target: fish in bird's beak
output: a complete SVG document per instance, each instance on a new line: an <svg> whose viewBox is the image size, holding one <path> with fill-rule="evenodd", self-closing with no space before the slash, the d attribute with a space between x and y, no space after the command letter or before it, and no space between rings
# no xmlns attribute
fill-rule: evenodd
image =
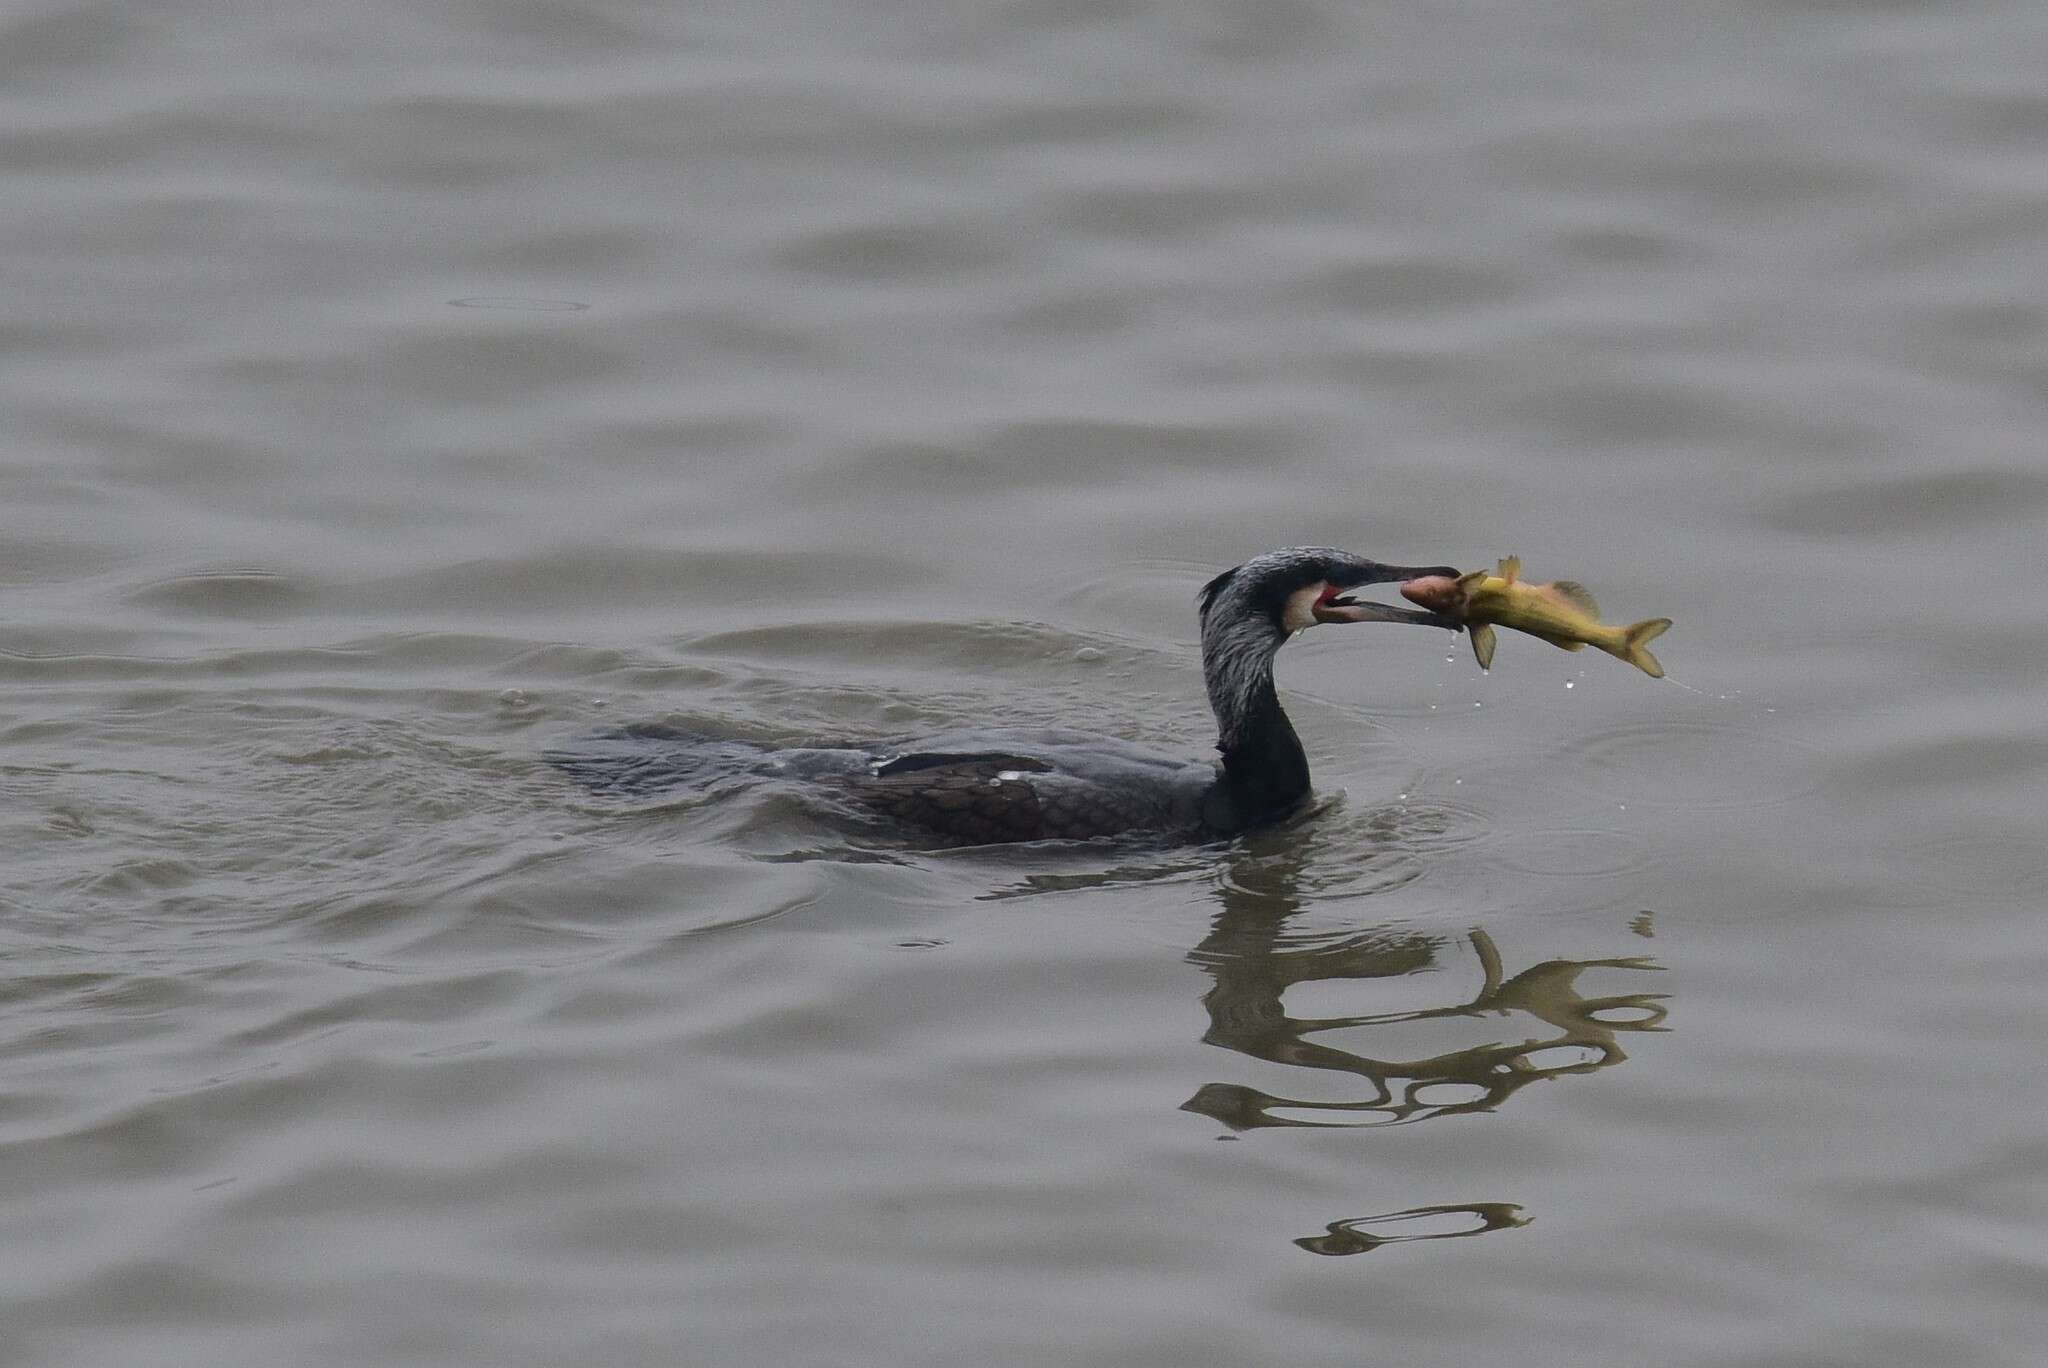
<svg viewBox="0 0 2048 1368"><path fill-rule="evenodd" d="M1370 584L1393 582L1404 583L1446 575L1455 576L1459 573L1452 567L1403 567L1381 565L1372 572L1347 584L1324 582L1307 605L1307 620L1318 623L1399 622L1440 627L1454 631L1461 630L1463 625L1459 619L1436 611L1418 611L1354 598L1349 591Z"/></svg>
<svg viewBox="0 0 2048 1368"><path fill-rule="evenodd" d="M1403 582L1400 593L1414 604L1465 623L1480 668L1490 669L1496 642L1493 623L1527 633L1571 652L1591 645L1629 663L1655 678L1663 678L1663 666L1646 646L1671 626L1670 618L1646 619L1624 626L1600 622L1598 604L1584 586L1566 579L1543 585L1521 582L1519 557L1501 558L1494 572L1479 571L1449 576L1430 575Z"/></svg>

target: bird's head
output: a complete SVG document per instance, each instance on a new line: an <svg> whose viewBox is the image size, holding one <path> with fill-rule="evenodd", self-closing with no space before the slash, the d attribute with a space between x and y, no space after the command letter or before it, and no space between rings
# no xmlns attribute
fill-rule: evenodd
<svg viewBox="0 0 2048 1368"><path fill-rule="evenodd" d="M1204 642L1223 634L1241 638L1266 637L1275 648L1289 636L1319 623L1404 622L1456 629L1458 622L1442 615L1358 599L1352 591L1375 584L1396 583L1459 572L1449 566L1415 567L1387 565L1337 549L1311 547L1286 549L1262 554L1210 580L1199 593Z"/></svg>

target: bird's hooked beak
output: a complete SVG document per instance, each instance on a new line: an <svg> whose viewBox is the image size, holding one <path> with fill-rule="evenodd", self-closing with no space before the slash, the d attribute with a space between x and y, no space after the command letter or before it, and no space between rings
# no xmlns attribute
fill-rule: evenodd
<svg viewBox="0 0 2048 1368"><path fill-rule="evenodd" d="M1409 581L1440 576L1457 577L1461 572L1446 566L1406 567L1380 565L1368 575L1344 587L1325 583L1320 594L1309 606L1313 621L1324 623L1398 622L1441 627L1455 631L1464 626L1459 620L1439 613L1405 608L1354 599L1349 591L1368 584Z"/></svg>

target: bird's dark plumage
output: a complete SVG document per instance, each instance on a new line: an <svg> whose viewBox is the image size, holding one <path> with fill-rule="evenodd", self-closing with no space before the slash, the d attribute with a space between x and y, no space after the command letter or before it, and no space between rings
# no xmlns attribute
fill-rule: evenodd
<svg viewBox="0 0 2048 1368"><path fill-rule="evenodd" d="M1396 621L1455 627L1434 614L1353 601L1343 591L1363 585L1458 573L1449 567L1394 567L1329 548L1295 548L1259 556L1208 581L1199 594L1205 684L1219 728L1220 763L1166 755L1116 739L1066 730L997 729L948 732L895 746L770 748L743 742L711 740L663 726L630 726L587 737L549 753L550 761L594 790L640 794L716 786L721 780L782 780L803 784L875 816L959 846L1139 834L1198 840L1226 836L1288 816L1310 792L1307 760L1272 682L1274 655L1292 633L1315 622Z"/></svg>

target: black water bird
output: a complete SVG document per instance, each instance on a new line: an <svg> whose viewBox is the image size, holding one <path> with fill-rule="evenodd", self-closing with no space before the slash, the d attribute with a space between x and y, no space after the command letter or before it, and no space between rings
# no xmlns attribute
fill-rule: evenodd
<svg viewBox="0 0 2048 1368"><path fill-rule="evenodd" d="M747 742L713 740L662 725L629 726L586 737L549 753L548 760L595 790L647 794L741 777L797 782L953 846L1143 834L1194 841L1225 837L1282 819L1300 807L1312 787L1306 754L1278 699L1273 674L1275 655L1289 637L1316 623L1406 622L1458 630L1455 619L1356 599L1348 592L1362 586L1459 573L1451 567L1394 567L1331 548L1292 548L1263 554L1215 577L1199 591L1202 655L1208 697L1217 721L1220 762L1185 759L1101 735L1056 729L960 729L885 746L771 748Z"/></svg>

